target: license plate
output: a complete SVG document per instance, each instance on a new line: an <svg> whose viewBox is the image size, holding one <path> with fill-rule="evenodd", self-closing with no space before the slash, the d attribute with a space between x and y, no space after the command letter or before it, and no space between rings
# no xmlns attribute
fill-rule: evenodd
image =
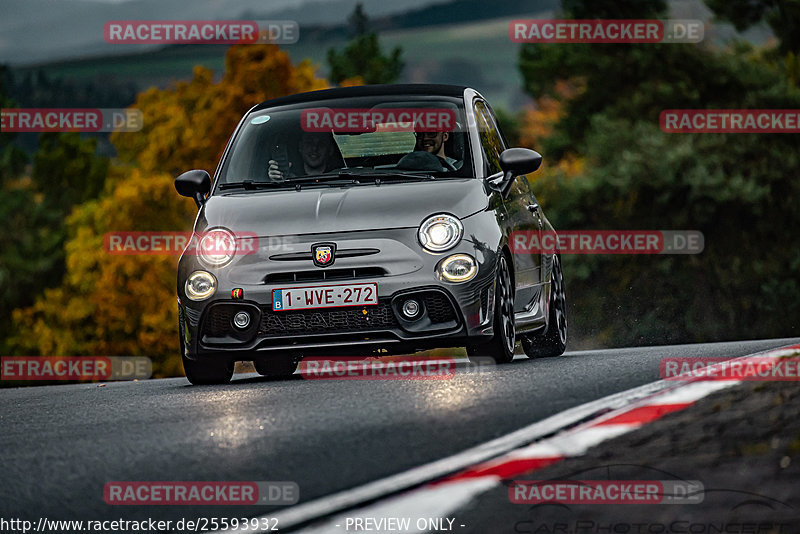
<svg viewBox="0 0 800 534"><path fill-rule="evenodd" d="M371 305L377 305L377 283L362 283L360 284L352 284L286 288L273 290L273 311L285 311L320 308Z"/></svg>

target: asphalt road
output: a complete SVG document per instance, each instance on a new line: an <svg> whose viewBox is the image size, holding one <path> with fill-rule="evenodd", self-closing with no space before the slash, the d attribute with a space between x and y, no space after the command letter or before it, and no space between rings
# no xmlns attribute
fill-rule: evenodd
<svg viewBox="0 0 800 534"><path fill-rule="evenodd" d="M660 379L657 366L662 358L682 356L735 357L800 341L796 339L770 340L570 352L558 358L531 360L520 357L510 364L477 374L458 373L450 380L304 380L296 376L287 380L269 380L253 375L237 375L230 385L193 387L184 378L129 382L37 387L0 390L0 518L47 519L172 519L206 517L242 517L269 514L275 507L111 506L103 502L103 486L110 481L294 481L299 485L301 502L366 483L447 456L532 423L576 405Z"/></svg>

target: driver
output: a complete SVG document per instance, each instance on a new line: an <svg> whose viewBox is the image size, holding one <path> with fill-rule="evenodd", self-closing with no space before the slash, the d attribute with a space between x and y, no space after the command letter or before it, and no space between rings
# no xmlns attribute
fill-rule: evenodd
<svg viewBox="0 0 800 534"><path fill-rule="evenodd" d="M303 132L299 145L299 151L303 164L303 172L298 175L305 176L326 173L329 169L329 164L335 149L332 137L329 133L323 132ZM269 162L268 177L273 181L282 181L286 178L283 173L279 170L279 163L272 158ZM289 177L297 176L298 174L290 171Z"/></svg>
<svg viewBox="0 0 800 534"><path fill-rule="evenodd" d="M425 151L434 155L446 161L450 167L455 169L458 160L447 156L444 149L445 142L448 141L451 135L450 132L427 132L415 131L416 138L415 151Z"/></svg>

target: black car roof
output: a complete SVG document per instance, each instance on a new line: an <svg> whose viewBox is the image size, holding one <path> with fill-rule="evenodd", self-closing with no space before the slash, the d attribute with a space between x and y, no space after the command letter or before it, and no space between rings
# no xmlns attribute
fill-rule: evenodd
<svg viewBox="0 0 800 534"><path fill-rule="evenodd" d="M371 96L408 95L425 95L462 97L466 86L438 84L385 84L383 85L364 85L360 86L336 88L306 92L268 100L258 105L253 111L279 106L339 98Z"/></svg>

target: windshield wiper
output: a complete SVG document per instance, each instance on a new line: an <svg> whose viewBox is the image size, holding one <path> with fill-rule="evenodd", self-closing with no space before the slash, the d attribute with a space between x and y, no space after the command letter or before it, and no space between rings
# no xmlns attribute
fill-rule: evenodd
<svg viewBox="0 0 800 534"><path fill-rule="evenodd" d="M256 182L252 180L243 180L245 181L223 183L218 187L222 190L226 189L241 188L247 190L253 190L261 188L272 188L287 185L293 185L285 181L279 182L262 182L260 181Z"/></svg>
<svg viewBox="0 0 800 534"><path fill-rule="evenodd" d="M426 180L436 180L435 176L424 171L389 171L385 172L377 171L361 171L353 169L343 169L338 171L316 175L307 175L289 179L288 181L293 182L300 180L305 183L309 181L313 182L321 179L327 181L334 178L346 178L358 183L358 179L364 179L380 181L385 180L409 179Z"/></svg>
<svg viewBox="0 0 800 534"><path fill-rule="evenodd" d="M436 180L436 177L423 171L390 171L386 172L374 171L361 172L348 169L314 175L308 175L293 177L280 181L261 181L245 180L238 182L221 183L219 187L222 190L238 188L249 190L276 188L293 187L298 190L304 185L320 185L334 187L338 186L359 185L366 179L379 185L382 181L411 179L422 180Z"/></svg>
<svg viewBox="0 0 800 534"><path fill-rule="evenodd" d="M273 188L294 188L298 190L304 185L340 186L361 184L358 180L351 178L344 180L332 180L327 178L339 178L339 174L334 174L291 178L287 180L268 182L246 180L238 182L221 183L219 187L221 190L238 188L250 190Z"/></svg>

